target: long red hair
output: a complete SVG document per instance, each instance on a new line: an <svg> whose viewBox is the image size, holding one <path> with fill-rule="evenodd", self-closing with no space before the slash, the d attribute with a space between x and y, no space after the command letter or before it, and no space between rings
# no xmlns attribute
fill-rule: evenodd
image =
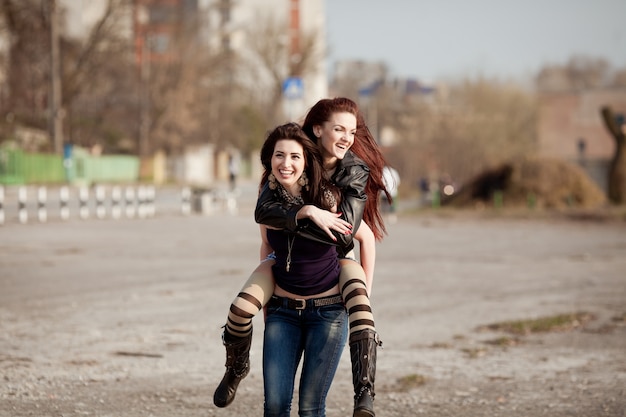
<svg viewBox="0 0 626 417"><path fill-rule="evenodd" d="M366 124L365 120L356 103L349 98L340 97L331 99L323 99L317 102L308 112L302 128L307 135L314 141L318 140L313 131L313 127L321 125L330 119L333 114L346 112L355 115L357 122L357 130L354 142L350 150L369 167L370 173L366 188L367 199L363 215L363 219L372 230L376 239L381 241L386 233L386 228L378 204L378 198L381 192L385 193L390 202L392 198L385 186L382 174L386 161L377 143Z"/></svg>

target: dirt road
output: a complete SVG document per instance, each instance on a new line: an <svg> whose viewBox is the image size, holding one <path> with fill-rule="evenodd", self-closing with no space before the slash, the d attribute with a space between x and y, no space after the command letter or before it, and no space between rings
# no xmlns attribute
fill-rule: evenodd
<svg viewBox="0 0 626 417"><path fill-rule="evenodd" d="M389 237L379 245L373 304L384 347L379 353L376 406L378 416L626 416L626 223L620 222L571 221L552 219L516 219L439 215L411 215L389 226ZM249 207L241 209L237 215L183 216L171 213L148 219L50 221L45 224L5 224L0 230L0 416L96 416L103 417L262 416L261 341L263 322L256 318L251 374L242 384L234 405L224 410L213 407L211 395L223 372L224 352L219 338L229 303L257 261L258 235ZM588 313L564 330L518 335L480 328L505 321L525 320L571 313ZM350 363L346 348L326 409L328 417L351 416Z"/></svg>

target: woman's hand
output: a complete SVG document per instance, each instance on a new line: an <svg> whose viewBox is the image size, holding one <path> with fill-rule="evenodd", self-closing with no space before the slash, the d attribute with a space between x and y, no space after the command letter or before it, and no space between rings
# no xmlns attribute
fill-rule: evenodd
<svg viewBox="0 0 626 417"><path fill-rule="evenodd" d="M324 210L312 205L305 205L298 211L297 218L298 219L308 218L316 224L319 228L323 230L335 241L337 240L333 235L332 231L347 235L352 233L352 225L346 221L340 218L341 213L334 213L327 210Z"/></svg>

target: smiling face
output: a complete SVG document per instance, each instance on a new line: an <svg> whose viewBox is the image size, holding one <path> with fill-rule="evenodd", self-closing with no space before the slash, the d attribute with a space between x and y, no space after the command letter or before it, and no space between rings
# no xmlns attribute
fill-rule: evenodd
<svg viewBox="0 0 626 417"><path fill-rule="evenodd" d="M279 183L289 192L295 196L300 195L301 186L296 183L301 176L305 168L305 160L303 146L295 140L289 139L281 139L276 142L271 159L271 170Z"/></svg>
<svg viewBox="0 0 626 417"><path fill-rule="evenodd" d="M314 126L314 132L320 141L324 165L326 169L334 168L338 160L343 159L349 148L353 145L357 128L357 121L354 114L347 112L332 113L330 119L321 125Z"/></svg>

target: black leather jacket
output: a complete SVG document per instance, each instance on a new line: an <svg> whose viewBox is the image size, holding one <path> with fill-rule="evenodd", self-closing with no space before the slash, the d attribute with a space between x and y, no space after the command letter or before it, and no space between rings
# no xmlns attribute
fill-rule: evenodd
<svg viewBox="0 0 626 417"><path fill-rule="evenodd" d="M365 191L366 184L369 177L369 167L359 158L355 156L352 152L348 151L343 159L339 161L331 180L340 190L342 194L341 202L337 212L342 213L341 218L353 225L353 233L348 236L332 231L338 241L334 241L310 219L302 219L296 222L296 215L302 206L300 205L292 206L286 205L279 201L273 190L270 189L268 184L264 185L260 192L255 211L255 222L293 232L303 237L324 243L338 246L339 255L344 255L354 247L353 237L361 223L367 197Z"/></svg>

